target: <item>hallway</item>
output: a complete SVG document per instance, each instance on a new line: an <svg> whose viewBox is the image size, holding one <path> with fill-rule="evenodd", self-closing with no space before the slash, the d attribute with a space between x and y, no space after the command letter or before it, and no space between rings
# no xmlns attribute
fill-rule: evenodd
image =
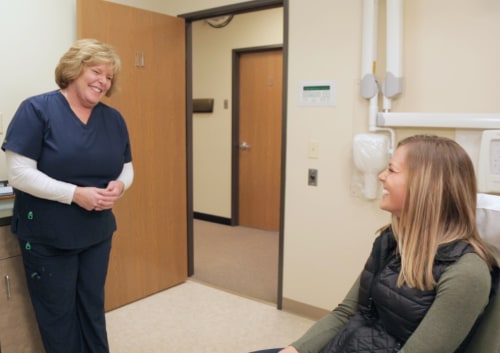
<svg viewBox="0 0 500 353"><path fill-rule="evenodd" d="M277 304L278 275L279 233L240 226L231 226L199 220L194 220L194 274L191 278L214 286L246 296Z"/></svg>

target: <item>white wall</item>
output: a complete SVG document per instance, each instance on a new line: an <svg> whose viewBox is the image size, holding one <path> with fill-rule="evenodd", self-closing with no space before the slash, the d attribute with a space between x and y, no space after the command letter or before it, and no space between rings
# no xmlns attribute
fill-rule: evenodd
<svg viewBox="0 0 500 353"><path fill-rule="evenodd" d="M4 134L7 126L21 101L26 97L52 89L57 89L54 79L54 70L60 57L76 38L76 0L21 0L11 1L1 0L0 5L0 41L1 45L0 86L0 110L3 114L3 129L0 129L0 141L3 141ZM0 180L7 179L4 154L0 152Z"/></svg>
<svg viewBox="0 0 500 353"><path fill-rule="evenodd" d="M370 249L375 230L388 221L388 215L378 210L378 201L367 202L351 194L353 172L350 147L353 134L366 131L367 121L367 104L359 95L361 20L362 14L361 1L327 0L300 1L290 0L290 33L286 188L284 294L286 298L330 310L343 296L360 270ZM500 48L497 44L500 37L500 2L496 0L406 0L405 7L404 93L393 105L395 111L449 112L500 112L500 69ZM74 0L45 0L42 5L36 0L0 1L0 30L3 46L0 87L0 111L5 112L4 124L8 121L21 99L30 94L53 87L52 73L57 60L75 36ZM337 105L333 107L299 107L297 97L298 83L303 80L324 80L335 80L337 84ZM157 11L175 15L241 1L220 1L192 0L150 1L146 5L155 7ZM319 169L319 186L315 188L306 186L306 171L312 167ZM320 144L319 160L307 159L307 145L312 138ZM418 131L414 129L397 130L398 139ZM436 130L432 131L454 137L454 130ZM379 52L379 68L384 67L383 52ZM5 174L4 162L0 160L0 177ZM378 75L383 81L383 72L379 69ZM147 2L136 0L134 4Z"/></svg>

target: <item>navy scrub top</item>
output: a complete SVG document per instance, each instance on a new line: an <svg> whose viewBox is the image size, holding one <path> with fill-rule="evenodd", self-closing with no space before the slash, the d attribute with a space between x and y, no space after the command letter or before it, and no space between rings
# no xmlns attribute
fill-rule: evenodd
<svg viewBox="0 0 500 353"><path fill-rule="evenodd" d="M82 123L73 112L64 96L57 90L29 98L22 102L8 127L2 149L12 151L37 161L38 169L52 178L80 186L89 186L105 188L110 181L115 180L120 175L124 164L132 161L129 137L125 121L117 110L99 102L93 109L87 124ZM21 239L35 243L42 243L63 249L77 249L97 243L111 236L116 229L116 223L112 210L96 211L87 211L73 203L69 205L36 197L16 189L12 223L12 230Z"/></svg>

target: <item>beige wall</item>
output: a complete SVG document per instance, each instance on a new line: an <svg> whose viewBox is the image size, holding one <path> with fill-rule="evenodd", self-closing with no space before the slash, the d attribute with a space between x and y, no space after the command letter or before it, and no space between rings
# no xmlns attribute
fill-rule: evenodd
<svg viewBox="0 0 500 353"><path fill-rule="evenodd" d="M342 299L358 273L369 251L375 229L388 221L386 215L379 211L376 202L370 202L351 196L351 180L353 173L351 158L351 146L353 134L366 131L367 123L366 104L359 97L361 19L362 10L361 1L317 0L315 6L302 6L297 3L290 6L289 61L287 156L285 221L284 294L286 298L330 310ZM297 94L300 81L335 80L337 90L336 107L302 107L298 105ZM318 187L309 187L306 182L307 168L318 168ZM307 159L307 148L311 140L319 141L319 159Z"/></svg>
<svg viewBox="0 0 500 353"><path fill-rule="evenodd" d="M292 0L290 7L290 40L287 171L284 297L328 309L333 307L343 296L360 270L371 245L374 230L388 221L388 216L378 210L378 201L370 202L351 196L350 189L353 174L350 147L353 134L367 130L367 103L358 97L361 47L361 1L317 0L314 6ZM404 94L393 103L393 111L445 112L500 112L500 73L495 64L500 62L500 47L495 44L500 33L500 3L495 0L476 1L472 0L458 1L406 0L404 14ZM298 107L295 94L299 80L333 79L338 82L337 107L316 109ZM319 169L319 188L306 187L305 173L310 165ZM308 160L305 153L309 139L320 141L320 158L316 161ZM385 67L384 51L379 49L379 68ZM397 139L417 130L397 130ZM435 130L436 133L454 136L454 131ZM383 82L384 73L379 70L378 75ZM381 9L386 2L380 1Z"/></svg>
<svg viewBox="0 0 500 353"><path fill-rule="evenodd" d="M378 201L365 201L351 192L354 174L351 159L351 141L354 134L367 131L367 103L359 97L362 1L322 0L306 1L290 0L290 42L289 63L286 192L285 217L284 296L289 299L329 310L341 300L361 268L371 246L374 231L388 221L388 215L378 210ZM500 3L496 0L406 0L405 7L404 94L392 104L395 111L448 112L500 112L500 71L496 68L500 60L500 48L497 44L500 33ZM8 32L11 51L20 50L19 39L23 41L23 56L37 59L28 76L24 74L25 65L16 54L9 54L7 61L2 60L0 87L0 111L7 112L4 123L11 117L13 106L29 93L53 86L51 76L56 59L68 44L68 40L74 33L74 2L65 0L45 0L43 8L36 0L19 0L14 2L0 2L0 35L3 39ZM335 80L337 87L336 107L299 107L297 97L298 83L304 80ZM175 15L238 2L195 0L157 1L150 0L146 4L154 10ZM318 187L308 187L306 183L307 168L317 168L319 172ZM319 160L307 159L307 145L313 139L319 142ZM23 12L27 5L36 8L38 16L28 16ZM398 139L418 130L397 130ZM432 130L450 136L456 135L454 130ZM378 68L384 67L384 54L380 50ZM34 50L41 42L45 48L43 55ZM0 160L0 177L5 174L4 163ZM3 11L13 3L16 11ZM126 1L136 5L146 1ZM384 76L380 68L378 73L382 82ZM47 26L59 31L45 30ZM24 27L17 23L24 20Z"/></svg>

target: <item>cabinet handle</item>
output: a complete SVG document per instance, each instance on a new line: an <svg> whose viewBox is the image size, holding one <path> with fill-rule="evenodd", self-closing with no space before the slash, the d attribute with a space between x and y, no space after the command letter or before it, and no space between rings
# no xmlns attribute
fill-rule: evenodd
<svg viewBox="0 0 500 353"><path fill-rule="evenodd" d="M10 279L9 275L5 275L5 279L7 291L7 299L10 300L12 296L11 293Z"/></svg>
<svg viewBox="0 0 500 353"><path fill-rule="evenodd" d="M145 52L136 52L135 55L135 66L138 67L143 67L145 66L144 53Z"/></svg>

